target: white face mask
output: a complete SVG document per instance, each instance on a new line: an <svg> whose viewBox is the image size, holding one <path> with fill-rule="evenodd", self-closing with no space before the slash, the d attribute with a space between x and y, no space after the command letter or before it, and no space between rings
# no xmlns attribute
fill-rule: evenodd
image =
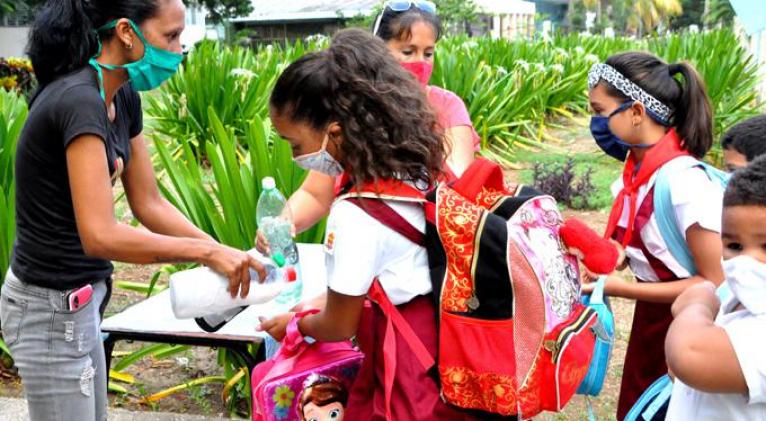
<svg viewBox="0 0 766 421"><path fill-rule="evenodd" d="M294 158L294 161L296 165L306 170L313 170L333 177L337 177L343 173L343 167L332 156L326 149L329 138L330 137L326 135L321 147L319 151L299 156Z"/></svg>
<svg viewBox="0 0 766 421"><path fill-rule="evenodd" d="M749 256L743 255L724 261L723 264L727 282L737 300L749 311L754 314L766 314L766 265Z"/></svg>

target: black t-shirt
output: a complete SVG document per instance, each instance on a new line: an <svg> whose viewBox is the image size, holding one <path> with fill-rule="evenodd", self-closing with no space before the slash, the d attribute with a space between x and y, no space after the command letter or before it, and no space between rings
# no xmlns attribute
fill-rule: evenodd
<svg viewBox="0 0 766 421"><path fill-rule="evenodd" d="M104 101L100 96L95 69L87 66L48 84L33 98L28 118L19 138L16 160L16 236L11 265L16 276L23 281L40 286L60 290L70 289L110 277L113 270L112 262L86 256L79 237L72 202L65 151L66 147L77 137L86 134L98 135L105 143L108 166L113 183L130 159L130 140L142 131L141 101L137 92L128 84L124 85L114 97L116 119L110 123Z"/></svg>

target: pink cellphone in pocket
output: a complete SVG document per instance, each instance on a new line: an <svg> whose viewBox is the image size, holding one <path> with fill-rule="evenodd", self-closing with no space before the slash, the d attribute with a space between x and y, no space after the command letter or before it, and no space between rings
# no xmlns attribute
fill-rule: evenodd
<svg viewBox="0 0 766 421"><path fill-rule="evenodd" d="M73 291L68 294L67 299L68 307L69 311L75 311L87 304L91 300L93 292L93 287L89 284L78 289Z"/></svg>

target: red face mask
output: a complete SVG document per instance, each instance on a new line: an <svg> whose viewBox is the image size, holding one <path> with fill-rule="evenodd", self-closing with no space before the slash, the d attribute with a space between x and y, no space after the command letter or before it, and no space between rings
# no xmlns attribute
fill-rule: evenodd
<svg viewBox="0 0 766 421"><path fill-rule="evenodd" d="M432 74L433 70L433 64L425 61L417 61L415 62L401 62L400 64L407 70L415 76L422 86L427 86Z"/></svg>

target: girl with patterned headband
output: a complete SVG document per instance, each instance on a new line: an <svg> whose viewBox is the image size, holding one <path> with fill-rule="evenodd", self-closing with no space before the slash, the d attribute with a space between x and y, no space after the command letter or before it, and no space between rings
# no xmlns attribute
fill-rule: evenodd
<svg viewBox="0 0 766 421"><path fill-rule="evenodd" d="M626 259L621 267L629 266L638 282L629 283L610 278L604 290L607 294L636 300L635 313L624 368L617 417L621 421L643 391L656 379L667 373L663 343L672 318L670 305L686 287L707 280L719 284L723 279L721 260L721 216L723 187L700 161L712 146L712 112L703 82L692 66L686 63L668 64L651 54L636 52L613 55L605 63L593 65L588 77L590 103L594 113L591 123L591 132L600 148L607 154L625 163L623 175L612 187L616 196L605 235L624 247ZM675 234L686 255L676 252L667 239ZM669 216L661 215L666 209Z"/></svg>

